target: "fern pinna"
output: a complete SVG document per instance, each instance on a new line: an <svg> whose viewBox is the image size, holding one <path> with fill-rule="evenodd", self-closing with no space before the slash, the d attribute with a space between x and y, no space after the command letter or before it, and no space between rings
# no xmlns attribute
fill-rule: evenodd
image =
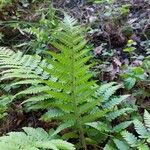
<svg viewBox="0 0 150 150"><path fill-rule="evenodd" d="M99 87L91 78L93 74L88 70L92 65L87 65L90 58L90 49L86 45L87 41L84 39L83 28L80 26L76 25L76 20L66 15L64 21L60 25L56 32L52 34L54 40L50 43L60 51L57 53L49 51L45 54L45 58L43 60L38 56L23 55L21 52L14 53L7 49L4 54L0 52L0 68L3 69L1 79L2 81L12 79L11 83L11 87L19 86L24 84L28 86L13 96L13 100L23 96L26 98L23 102L28 110L33 109L47 109L48 111L42 115L41 119L48 121L55 119L61 122L60 125L53 134L53 136L67 128L71 128L74 130L71 130L62 137L68 139L69 137L73 138L80 137L81 144L77 144L79 148L87 149L86 140L98 140L90 136L89 129L93 128L93 127L97 129L97 125L103 127L101 131L105 130L109 131L105 134L114 134L114 132L120 132L131 124L131 122L125 122L117 126L113 130L110 123L115 119L123 115L135 111L131 108L121 108L119 105L129 97L126 95L117 97L113 94L122 86L112 82L112 83L105 84ZM105 128L107 123L109 123L109 127ZM84 137L88 135L88 139ZM106 140L108 137L102 138ZM99 120L101 117L101 123Z"/></svg>

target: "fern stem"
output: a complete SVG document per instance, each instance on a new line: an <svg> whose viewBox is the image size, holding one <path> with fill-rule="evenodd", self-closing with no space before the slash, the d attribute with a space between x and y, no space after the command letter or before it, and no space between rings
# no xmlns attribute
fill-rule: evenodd
<svg viewBox="0 0 150 150"><path fill-rule="evenodd" d="M84 150L87 150L87 147L85 139L84 132L81 120L82 120L81 117L80 113L79 112L77 101L78 95L77 97L76 90L76 84L75 69L75 56L74 58L75 52L73 48L72 47L71 56L71 64L72 62L71 67L71 73L70 71L71 75L71 82L72 80L71 89L71 94L72 100L74 107L74 114L76 119L77 127L78 130L81 143L82 147L83 145Z"/></svg>
<svg viewBox="0 0 150 150"><path fill-rule="evenodd" d="M87 150L87 147L85 139L83 127L81 121L81 117L79 113L78 114L79 110L78 112L78 107L76 101L75 95L73 93L72 96L74 98L73 102L75 107L74 106L74 111L77 125L77 127L79 131L79 135L81 143L82 147L83 145L84 150Z"/></svg>
<svg viewBox="0 0 150 150"><path fill-rule="evenodd" d="M75 110L75 115L77 126L78 131L79 129L79 135L81 143L82 147L83 145L84 150L87 150L87 147L85 139L83 127L81 121L81 117L79 113L77 112L79 112L78 109L75 99L74 100L74 104L75 108L74 106Z"/></svg>
<svg viewBox="0 0 150 150"><path fill-rule="evenodd" d="M81 124L78 124L79 129L79 133L81 141L82 147L83 145L84 150L87 150L87 147L84 134L83 128Z"/></svg>

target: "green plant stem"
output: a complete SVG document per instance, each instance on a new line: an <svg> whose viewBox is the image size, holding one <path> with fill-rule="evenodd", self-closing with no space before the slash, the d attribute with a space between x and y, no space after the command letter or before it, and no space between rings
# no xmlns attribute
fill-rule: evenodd
<svg viewBox="0 0 150 150"><path fill-rule="evenodd" d="M78 108L74 100L74 103L75 107L74 108L76 109L73 109L77 111L75 111L75 115L78 131L79 129L79 134L82 147L83 145L84 150L87 150L87 147L84 135L84 131L82 126L80 114L78 112Z"/></svg>
<svg viewBox="0 0 150 150"><path fill-rule="evenodd" d="M78 125L80 133L79 131L79 133L81 141L82 147L83 145L84 150L87 150L87 147L85 139L84 134L83 128L81 124Z"/></svg>
<svg viewBox="0 0 150 150"><path fill-rule="evenodd" d="M79 113L77 101L76 89L76 85L75 70L75 64L74 66L75 61L74 52L75 54L74 50L72 50L71 55L72 64L71 67L71 82L72 80L71 89L71 94L72 100L74 107L74 114L76 119L77 127L79 131L79 134L82 147L83 145L84 150L87 150L87 147L84 135L84 132L81 120L81 117Z"/></svg>

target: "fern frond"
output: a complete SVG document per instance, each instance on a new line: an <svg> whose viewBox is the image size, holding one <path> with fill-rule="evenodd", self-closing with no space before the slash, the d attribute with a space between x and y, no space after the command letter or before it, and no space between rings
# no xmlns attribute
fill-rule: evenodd
<svg viewBox="0 0 150 150"><path fill-rule="evenodd" d="M58 139L52 139L51 134L50 136L47 132L40 128L35 129L30 127L25 127L23 128L24 132L11 132L9 133L5 136L0 137L0 145L1 149L9 150L13 149L18 150L38 150L42 149L45 150L49 149L54 150L62 150L64 149L69 150L73 150L75 149L73 145L65 141Z"/></svg>
<svg viewBox="0 0 150 150"><path fill-rule="evenodd" d="M75 118L75 125L77 129L80 129L80 134L82 131L83 125L88 122L93 121L103 116L107 112L98 110L97 112L91 113L92 109L99 105L98 99L97 101L93 98L95 90L92 88L96 82L91 81L92 73L88 70L90 66L86 64L91 57L88 53L90 50L86 48L86 40L84 39L82 27L76 26L76 22L73 18L67 17L62 23L60 28L58 32L53 33L52 35L55 40L51 42L53 46L60 50L60 53L48 52L48 55L52 55L52 59L47 59L47 62L53 66L50 68L44 68L44 71L57 79L57 81L46 80L44 83L51 88L47 93L57 100L57 101L52 104L56 108L58 108L63 111L66 115L65 117L62 117L62 122L67 120L66 119L69 113L74 121Z"/></svg>
<svg viewBox="0 0 150 150"><path fill-rule="evenodd" d="M144 119L145 125L150 132L150 115L148 111L146 110L145 109L144 115Z"/></svg>
<svg viewBox="0 0 150 150"><path fill-rule="evenodd" d="M46 73L45 75L43 75L44 73L43 69L40 66L41 63L42 67L46 67L47 65L45 61L44 60L42 61L40 56L37 55L33 56L27 55L23 55L23 53L22 52L18 52L16 53L10 50L6 50L5 48L0 48L0 68L5 70L1 72L5 77L2 78L1 80L9 79L14 78L27 78L29 77L30 79L30 75L34 77L33 78L41 77L45 78L48 78L48 76L46 77ZM24 76L25 73L29 76L27 77ZM34 75L36 76L33 76Z"/></svg>

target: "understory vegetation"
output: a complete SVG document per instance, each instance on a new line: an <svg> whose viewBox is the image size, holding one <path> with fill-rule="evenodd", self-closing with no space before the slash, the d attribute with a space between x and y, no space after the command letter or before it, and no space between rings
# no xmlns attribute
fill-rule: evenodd
<svg viewBox="0 0 150 150"><path fill-rule="evenodd" d="M150 35L149 12L150 2L147 0L138 0L132 1L124 0L120 1L116 0L54 0L0 0L0 150L87 150L150 150Z"/></svg>

